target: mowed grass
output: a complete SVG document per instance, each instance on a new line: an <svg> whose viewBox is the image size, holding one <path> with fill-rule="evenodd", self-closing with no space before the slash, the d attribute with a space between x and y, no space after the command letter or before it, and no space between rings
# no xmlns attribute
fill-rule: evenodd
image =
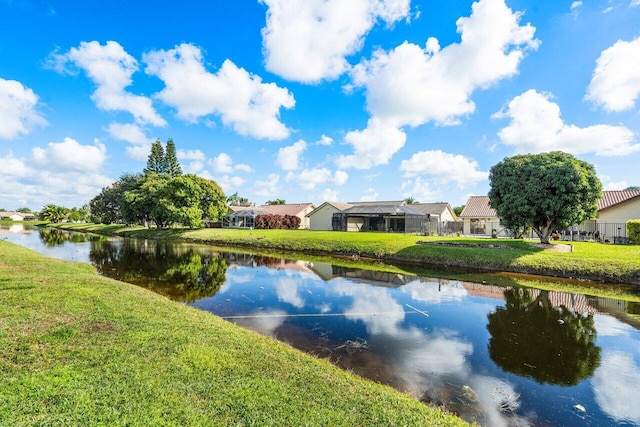
<svg viewBox="0 0 640 427"><path fill-rule="evenodd" d="M640 245L616 245L587 242L559 242L555 244L572 244L573 252L561 252L538 248L530 244L537 242L508 239L493 239L458 237L439 237L392 233L366 233L300 230L279 230L205 229L191 230L178 228L163 230L124 227L119 225L65 224L64 228L101 233L126 235L131 237L188 239L201 242L231 246L246 246L265 249L304 252L308 253L356 256L426 265L430 264L476 268L497 271L508 271L571 278L592 279L606 282L640 284ZM492 248L487 245L498 245L500 248Z"/></svg>
<svg viewBox="0 0 640 427"><path fill-rule="evenodd" d="M50 259L18 246L0 240L0 409L0 425L196 425L324 425L375 426L382 425L465 425L459 419L427 406L393 389L350 375L327 362L304 354L284 344L237 327L217 317L169 300L144 289L98 276L89 265Z"/></svg>

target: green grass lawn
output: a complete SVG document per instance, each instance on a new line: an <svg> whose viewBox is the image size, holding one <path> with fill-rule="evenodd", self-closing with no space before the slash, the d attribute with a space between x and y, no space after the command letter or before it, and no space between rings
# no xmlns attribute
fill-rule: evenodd
<svg viewBox="0 0 640 427"><path fill-rule="evenodd" d="M640 245L615 245L586 242L571 242L574 252L566 253L537 248L525 241L509 239L490 239L459 237L437 237L390 233L366 233L300 230L178 229L158 230L115 225L65 224L63 228L68 228L99 233L127 235L133 237L191 239L195 241L232 246L246 246L274 250L294 251L318 254L347 255L410 263L425 266L430 264L454 266L463 266L496 271L501 270L569 278L592 279L604 282L640 284ZM495 244L506 248L488 248L487 244ZM447 245L418 244L418 242L439 243Z"/></svg>
<svg viewBox="0 0 640 427"><path fill-rule="evenodd" d="M96 275L90 266L47 258L0 239L0 425L309 425L390 426L413 425L465 425L461 420L431 408L395 390L351 375L322 360L316 359L279 342L242 329L212 315L169 300L144 289Z"/></svg>

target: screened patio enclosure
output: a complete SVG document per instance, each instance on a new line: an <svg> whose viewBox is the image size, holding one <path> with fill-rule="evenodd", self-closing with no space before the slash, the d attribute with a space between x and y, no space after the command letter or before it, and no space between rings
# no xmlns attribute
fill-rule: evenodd
<svg viewBox="0 0 640 427"><path fill-rule="evenodd" d="M246 210L240 210L229 214L224 217L222 225L223 227L238 228L255 228L255 219L258 215L265 214L264 210L252 209L248 209Z"/></svg>
<svg viewBox="0 0 640 427"><path fill-rule="evenodd" d="M334 213L332 217L332 227L334 231L375 231L409 233L417 233L422 232L423 223L429 216L405 206L366 205L368 206L354 206L341 212Z"/></svg>

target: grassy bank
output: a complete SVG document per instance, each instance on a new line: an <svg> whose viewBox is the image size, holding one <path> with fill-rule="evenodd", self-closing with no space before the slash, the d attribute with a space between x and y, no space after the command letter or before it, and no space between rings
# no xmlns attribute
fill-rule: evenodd
<svg viewBox="0 0 640 427"><path fill-rule="evenodd" d="M0 240L0 425L363 425L464 425L459 419L430 408L394 390L353 376L322 360L315 359L276 341L239 328L214 316L171 301L145 290L96 275L90 266L50 259Z"/></svg>
<svg viewBox="0 0 640 427"><path fill-rule="evenodd" d="M66 224L62 227L91 232L149 238L176 238L221 245L240 246L321 254L344 255L355 257L368 257L381 260L408 263L421 266L440 265L476 268L491 271L502 271L626 284L640 284L640 245L615 245L586 242L572 242L573 252L560 252L536 247L525 241L505 239L496 240L460 237L437 237L387 233L357 233L296 230L179 229L159 230L111 225L77 224Z"/></svg>

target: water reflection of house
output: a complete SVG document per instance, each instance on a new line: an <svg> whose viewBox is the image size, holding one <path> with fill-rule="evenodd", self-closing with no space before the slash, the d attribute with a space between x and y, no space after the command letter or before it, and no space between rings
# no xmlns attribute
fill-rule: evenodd
<svg viewBox="0 0 640 427"><path fill-rule="evenodd" d="M599 313L597 309L591 305L586 295L549 291L548 292L549 301L552 307L557 308L564 307L576 313L591 314ZM468 291L469 295L504 300L504 294L505 290L510 288L494 285L489 285L467 282L462 282L463 287ZM532 288L526 288L531 294L532 300L534 300L539 296L541 292L547 292Z"/></svg>
<svg viewBox="0 0 640 427"><path fill-rule="evenodd" d="M279 269L290 270L308 273L314 273L310 267L312 263L305 261L299 261L290 260L278 257L265 256L246 253L229 253L223 252L219 255L224 258L230 268L235 268L243 266L252 267L267 267Z"/></svg>

